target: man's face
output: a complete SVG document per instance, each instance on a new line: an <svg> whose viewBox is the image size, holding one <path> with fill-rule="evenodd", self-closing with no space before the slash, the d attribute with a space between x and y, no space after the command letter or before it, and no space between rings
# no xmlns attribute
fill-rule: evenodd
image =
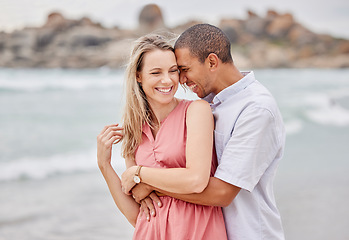
<svg viewBox="0 0 349 240"><path fill-rule="evenodd" d="M205 64L200 62L197 58L192 56L188 48L180 48L175 50L175 53L177 61L178 68L180 71L180 83L185 84L195 93L201 98L206 97L211 91L208 70Z"/></svg>

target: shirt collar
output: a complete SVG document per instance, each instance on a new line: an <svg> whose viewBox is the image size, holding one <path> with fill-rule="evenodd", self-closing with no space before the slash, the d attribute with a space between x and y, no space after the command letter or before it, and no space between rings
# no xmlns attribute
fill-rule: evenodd
<svg viewBox="0 0 349 240"><path fill-rule="evenodd" d="M249 72L240 72L242 73L244 77L235 83L224 89L216 95L212 93L203 99L214 105L219 104L217 103L223 102L228 98L229 98L233 95L237 94L239 92L244 89L253 82L255 81L255 77L253 71Z"/></svg>

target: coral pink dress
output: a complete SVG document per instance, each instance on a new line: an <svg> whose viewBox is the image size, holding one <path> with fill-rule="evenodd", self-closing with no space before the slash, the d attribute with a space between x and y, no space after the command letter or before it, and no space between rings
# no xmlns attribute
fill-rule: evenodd
<svg viewBox="0 0 349 240"><path fill-rule="evenodd" d="M222 212L220 207L204 206L186 202L167 196L160 197L163 204L161 208L155 205L156 211L156 217L151 217L149 223L141 210L136 223L133 239L156 240L198 240L227 239L225 227ZM138 147L135 157L137 165L141 165L156 168L184 168L186 165L185 151L186 145L186 112L188 107L192 101L182 100L161 124L161 127L158 132L155 139L154 138L150 128L147 124L143 126L142 144ZM213 155L213 166L211 172L211 177L214 172L217 165L215 153Z"/></svg>

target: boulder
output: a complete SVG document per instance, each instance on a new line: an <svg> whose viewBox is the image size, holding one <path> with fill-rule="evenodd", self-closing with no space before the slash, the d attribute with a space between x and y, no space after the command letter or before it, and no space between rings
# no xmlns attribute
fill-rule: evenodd
<svg viewBox="0 0 349 240"><path fill-rule="evenodd" d="M244 25L243 21L235 19L222 19L219 24L219 26L227 36L232 43L238 43L240 38L242 34L243 28L244 30Z"/></svg>
<svg viewBox="0 0 349 240"><path fill-rule="evenodd" d="M37 51L41 51L52 42L57 34L56 30L55 30L51 28L43 28L39 30L38 29L36 39L35 48Z"/></svg>
<svg viewBox="0 0 349 240"><path fill-rule="evenodd" d="M159 28L163 28L165 26L162 14L162 12L159 6L155 4L147 4L141 11L139 15L139 30L143 33L151 32Z"/></svg>
<svg viewBox="0 0 349 240"><path fill-rule="evenodd" d="M313 43L316 41L316 35L312 32L310 31L306 28L299 24L294 24L290 29L286 37L291 43L296 45L300 46Z"/></svg>
<svg viewBox="0 0 349 240"><path fill-rule="evenodd" d="M266 18L269 20L273 20L275 18L279 16L279 12L278 14L275 10L269 9L267 12Z"/></svg>
<svg viewBox="0 0 349 240"><path fill-rule="evenodd" d="M94 47L101 46L108 42L112 40L114 36L107 31L106 31L102 29L91 26L84 26L80 27L76 27L72 30L67 33L67 43L71 48L84 47ZM116 40L118 39L113 39Z"/></svg>
<svg viewBox="0 0 349 240"><path fill-rule="evenodd" d="M275 16L271 21L266 29L267 34L271 37L274 38L285 38L288 32L295 23L292 15L287 13L286 14L280 15Z"/></svg>
<svg viewBox="0 0 349 240"><path fill-rule="evenodd" d="M170 30L174 33L178 35L182 33L184 31L190 27L196 25L196 24L200 24L204 23L202 21L192 20L187 22L186 22L183 24L178 25L171 29Z"/></svg>
<svg viewBox="0 0 349 240"><path fill-rule="evenodd" d="M67 20L62 14L57 12L54 12L48 15L46 23L41 27L46 28L50 28L56 30L56 31L65 29L66 28L73 24L74 21L70 20Z"/></svg>
<svg viewBox="0 0 349 240"><path fill-rule="evenodd" d="M246 32L255 36L256 37L260 37L264 35L265 35L265 30L268 24L268 23L267 19L262 18L256 15L250 15L248 19L244 22L244 28Z"/></svg>
<svg viewBox="0 0 349 240"><path fill-rule="evenodd" d="M337 50L338 48L337 52L344 54L348 54L349 56L349 41L341 41L337 46Z"/></svg>

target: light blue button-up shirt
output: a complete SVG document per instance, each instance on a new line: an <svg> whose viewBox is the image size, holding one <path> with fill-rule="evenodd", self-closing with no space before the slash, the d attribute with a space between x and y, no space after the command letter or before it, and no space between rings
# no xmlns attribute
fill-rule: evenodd
<svg viewBox="0 0 349 240"><path fill-rule="evenodd" d="M218 161L218 166L215 177L233 185L240 187L241 191L229 206L223 209L229 239L251 239L255 240L262 239L284 239L280 216L275 202L273 190L273 182L278 163L283 154L285 139L285 132L282 118L275 100L268 90L254 78L254 72L244 73L244 78L223 90L215 96L209 95L205 100L210 102L215 121L215 143Z"/></svg>

